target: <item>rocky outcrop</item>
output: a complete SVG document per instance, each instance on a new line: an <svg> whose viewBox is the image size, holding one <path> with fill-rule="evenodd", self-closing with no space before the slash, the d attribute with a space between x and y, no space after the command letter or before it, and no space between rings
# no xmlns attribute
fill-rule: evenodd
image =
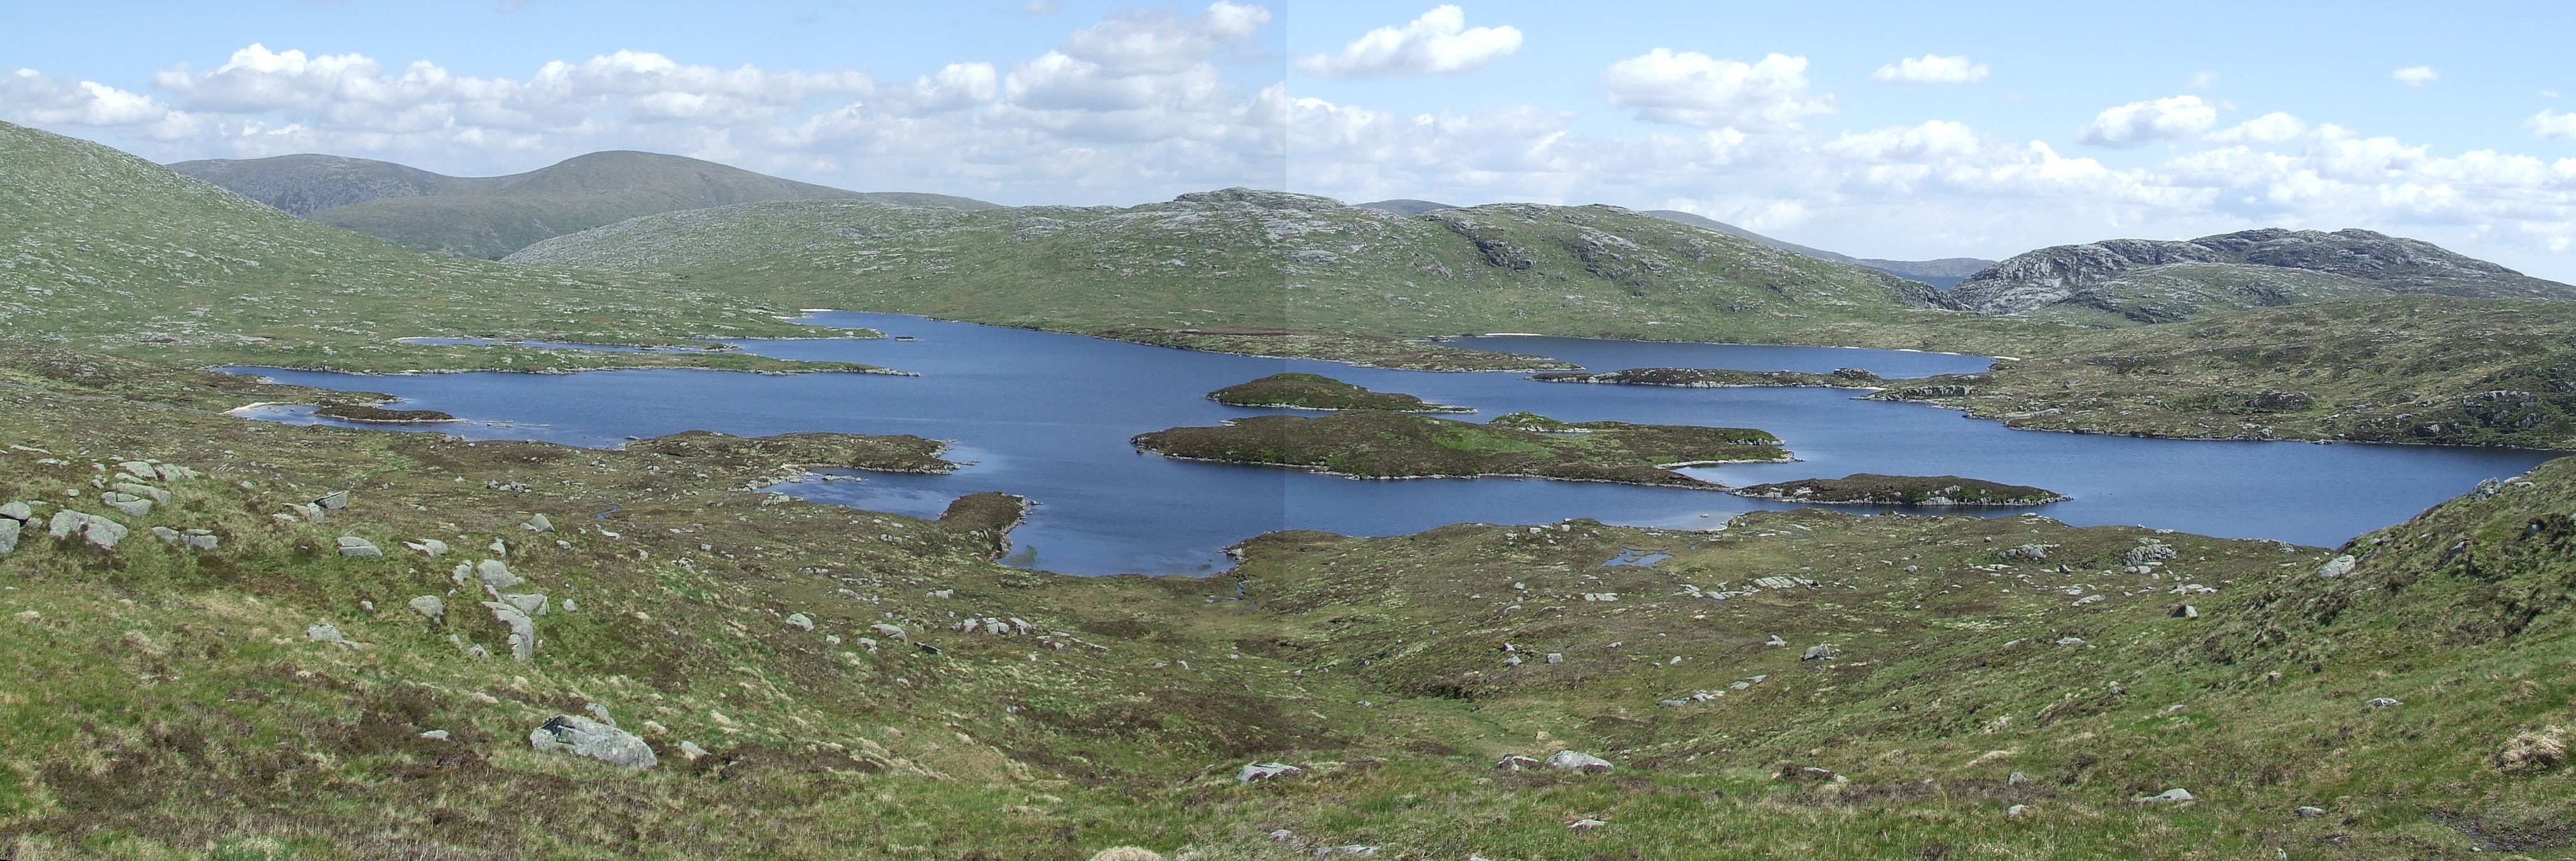
<svg viewBox="0 0 2576 861"><path fill-rule="evenodd" d="M607 723L588 717L557 714L530 732L529 741L532 749L542 752L563 752L595 759L615 766L638 769L653 767L659 761L651 747L641 738Z"/></svg>
<svg viewBox="0 0 2576 861"><path fill-rule="evenodd" d="M2217 308L2270 306L2358 295L2431 294L2487 298L2576 299L2576 287L2532 277L2425 242L2358 229L2323 232L2269 228L2176 241L2122 239L2046 248L2014 256L1970 275L1949 295L1961 308L1987 314L2021 314L2062 307L2108 312L2142 322L2165 322Z"/></svg>

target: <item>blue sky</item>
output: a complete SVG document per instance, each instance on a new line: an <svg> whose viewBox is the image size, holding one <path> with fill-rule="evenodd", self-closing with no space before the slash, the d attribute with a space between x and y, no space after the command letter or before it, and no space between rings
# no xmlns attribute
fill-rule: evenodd
<svg viewBox="0 0 2576 861"><path fill-rule="evenodd" d="M2036 246L2118 236L2183 237L2257 226L2364 227L2425 238L2546 277L2576 281L2576 107L2576 65L2563 60L2576 4L1846 4L1579 2L1128 4L1038 0L981 3L409 2L281 0L257 3L93 2L14 9L0 35L0 118L105 142L160 161L315 151L379 158L455 174L513 173L600 148L671 151L834 186L960 193L1007 203L1136 203L1223 184L1281 187L1350 199L1525 200L1691 210L1804 243L1871 257L2004 256Z"/></svg>

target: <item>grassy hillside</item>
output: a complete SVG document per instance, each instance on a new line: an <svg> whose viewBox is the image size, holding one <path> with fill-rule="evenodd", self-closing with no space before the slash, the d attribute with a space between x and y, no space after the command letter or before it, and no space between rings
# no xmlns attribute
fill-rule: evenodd
<svg viewBox="0 0 2576 861"><path fill-rule="evenodd" d="M2128 858L2549 856L2565 845L2570 639L2564 581L2576 567L2576 468L2562 461L2334 551L2111 527L2073 529L2044 518L1862 517L1815 511L1745 515L1712 532L1470 524L1380 540L1285 532L1246 543L1240 570L1222 578L1064 578L991 564L991 512L933 521L772 500L747 491L810 444L675 438L616 452L241 422L210 411L240 399L296 399L297 391L91 355L11 353L0 378L0 497L106 515L135 530L112 551L29 532L0 563L0 637L19 683L0 690L0 818L16 858L861 857L1081 859L1117 843L1200 859L1289 859L1356 844L1393 858ZM593 703L654 748L660 764L640 772L528 747L532 728ZM447 569L495 557L549 602L529 661L507 657L504 628ZM139 517L99 507L92 483L143 457L203 472L148 481L171 497ZM1611 761L1608 775L1494 769L1497 759L1572 749ZM1236 769L1260 760L1296 764L1299 774L1243 784ZM213 550L163 543L148 528L207 529ZM352 495L318 522L288 507L340 489ZM343 535L382 547L384 559L339 556ZM400 543L434 536L453 550L435 559ZM420 595L445 599L435 620L407 606ZM2179 787L2191 802L2137 802Z"/></svg>
<svg viewBox="0 0 2576 861"><path fill-rule="evenodd" d="M2126 325L2174 322L2218 312L2348 298L2423 295L2497 299L2576 300L2576 287L2532 277L2419 240L2354 229L2325 232L2267 228L2179 241L2122 239L2034 250L1988 266L1967 277L1950 295L1960 306L1980 313L2022 315L2094 325Z"/></svg>
<svg viewBox="0 0 2576 861"><path fill-rule="evenodd" d="M2069 329L2036 355L1972 377L1897 382L1873 397L1930 401L2027 428L2189 437L2324 439L2382 442L2576 448L2576 307L2562 302L2486 300L2415 296L2301 305L2114 332Z"/></svg>
<svg viewBox="0 0 2576 861"><path fill-rule="evenodd" d="M419 347L394 342L406 336L516 337L589 342L680 344L697 335L814 334L742 299L663 279L513 266L434 256L300 219L106 147L15 125L0 124L0 337L196 365L236 362L369 370L499 367L524 370L679 363L762 369L791 366L754 357L579 353L496 347Z"/></svg>
<svg viewBox="0 0 2576 861"><path fill-rule="evenodd" d="M692 283L785 304L922 313L951 319L1088 332L1120 327L1282 329L1403 337L1501 331L1708 340L1812 339L1831 327L1905 329L1942 314L1937 291L1883 273L1819 260L1616 208L1497 205L1433 211L1410 217L1310 196L1234 189L1124 209L1035 207L968 212L837 202L763 203L651 216L548 241L511 256L511 262L683 275Z"/></svg>
<svg viewBox="0 0 2576 861"><path fill-rule="evenodd" d="M845 199L968 209L989 208L993 205L965 198L919 193L861 193L781 179L697 159L644 152L612 151L582 155L536 171L499 177L450 177L389 163L333 156L303 155L251 160L213 160L176 163L172 168L315 221L440 254L496 259L538 241L642 215L755 201Z"/></svg>

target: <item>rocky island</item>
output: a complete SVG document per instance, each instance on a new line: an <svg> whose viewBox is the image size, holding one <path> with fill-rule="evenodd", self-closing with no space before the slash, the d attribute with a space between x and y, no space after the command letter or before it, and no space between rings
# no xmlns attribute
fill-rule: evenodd
<svg viewBox="0 0 2576 861"><path fill-rule="evenodd" d="M1329 410L1370 409L1403 412L1474 412L1472 408L1428 403L1413 395L1398 393L1382 393L1317 374L1289 372L1273 375L1211 392L1208 397L1221 403L1237 406Z"/></svg>
<svg viewBox="0 0 2576 861"><path fill-rule="evenodd" d="M1716 487L1673 469L1686 465L1793 460L1772 434L1752 429L1605 422L1567 423L1529 413L1514 413L1481 425L1384 410L1350 410L1319 417L1259 416L1214 427L1181 427L1139 435L1132 440L1140 449L1177 458L1305 468L1335 474L1369 478L1525 476L1667 486Z"/></svg>
<svg viewBox="0 0 2576 861"><path fill-rule="evenodd" d="M2008 507L2045 505L2070 498L2050 490L1953 476L1896 476L1857 472L1840 479L1810 479L1754 485L1729 491L1750 498L1824 504L1855 505L1892 505L1934 507Z"/></svg>
<svg viewBox="0 0 2576 861"><path fill-rule="evenodd" d="M432 410L409 410L389 409L379 406L360 404L335 403L322 406L314 411L315 416L353 422L378 423L436 423L459 421L457 417L444 412Z"/></svg>

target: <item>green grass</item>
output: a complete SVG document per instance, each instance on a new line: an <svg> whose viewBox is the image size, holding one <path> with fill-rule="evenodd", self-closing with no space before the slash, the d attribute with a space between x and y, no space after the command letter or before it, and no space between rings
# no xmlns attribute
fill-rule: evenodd
<svg viewBox="0 0 2576 861"><path fill-rule="evenodd" d="M1286 372L1216 390L1207 396L1214 400L1231 405L1253 407L1286 407L1323 410L1365 409L1404 412L1474 412L1471 408L1427 403L1410 394L1377 392L1318 374Z"/></svg>
<svg viewBox="0 0 2576 861"><path fill-rule="evenodd" d="M1759 430L1613 422L1568 423L1526 413L1506 415L1484 424L1444 420L1403 412L1355 409L1318 417L1264 416L1234 420L1223 426L1174 428L1136 436L1139 449L1187 459L1309 468L1337 474L1375 478L1481 476L1538 476L1562 479L1699 487L1713 486L1669 468L1684 463L1768 462L1791 459L1775 437Z"/></svg>
<svg viewBox="0 0 2576 861"><path fill-rule="evenodd" d="M1017 504L975 502L936 522L769 499L744 490L818 457L805 441L686 436L610 451L242 422L210 408L298 393L245 380L101 360L93 377L0 379L0 438L29 447L0 453L0 496L82 504L100 464L148 456L205 470L135 525L214 528L223 546L191 553L138 534L111 554L33 536L0 566L0 646L13 660L0 707L0 823L26 858L749 857L1080 858L1122 842L1194 858L1303 858L1320 845L1380 845L1383 857L1920 857L2365 858L2547 851L2570 815L2565 768L2503 773L2490 760L2514 735L2568 720L2566 596L2576 467L2553 463L2491 498L2458 500L2347 548L2365 557L2346 578L2312 576L2331 551L2021 518L1861 517L1817 511L1746 514L1716 531L1470 524L1384 539L1281 532L1245 543L1241 568L1222 578L1061 577L993 565L990 532ZM497 537L534 588L582 607L542 617L536 660L475 659L444 638L494 645L500 628L462 598L435 624L402 605L452 588L445 568ZM597 701L661 749L664 766L638 774L525 749L530 726ZM1495 758L1568 747L1618 762L1607 777L1493 771ZM998 637L952 631L950 614L1023 618L1060 637ZM318 523L270 515L334 489L353 489L353 504ZM1304 764L1306 776L1236 786L1233 768L1267 758ZM876 622L896 622L943 653L857 644ZM340 534L371 538L388 559L340 559L327 549ZM2145 540L2174 548L2151 575L2118 572ZM917 466L922 444L891 439L876 466ZM368 647L352 651L301 637L325 620ZM2129 800L2179 785L2203 800L2173 808ZM459 553L431 561L398 542L440 536ZM1601 566L1629 549L1672 554L1651 568ZM2056 545L2041 563L1997 555L2023 544ZM680 739L717 751L693 765L677 754ZM531 534L517 525L540 511L561 531Z"/></svg>

